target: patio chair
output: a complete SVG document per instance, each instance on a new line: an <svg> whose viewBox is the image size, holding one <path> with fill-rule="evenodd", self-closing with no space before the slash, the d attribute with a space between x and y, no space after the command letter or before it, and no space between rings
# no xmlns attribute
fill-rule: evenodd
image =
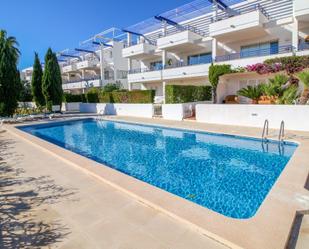
<svg viewBox="0 0 309 249"><path fill-rule="evenodd" d="M225 98L224 103L227 104L239 104L239 100L237 95L227 95Z"/></svg>

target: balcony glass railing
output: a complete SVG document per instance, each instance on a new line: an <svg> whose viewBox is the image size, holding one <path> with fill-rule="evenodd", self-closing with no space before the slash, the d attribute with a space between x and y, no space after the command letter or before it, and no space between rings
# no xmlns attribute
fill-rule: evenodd
<svg viewBox="0 0 309 249"><path fill-rule="evenodd" d="M80 82L94 80L99 80L101 78L100 75L95 76L87 77L86 77L78 79L67 81L63 81L63 84L77 83Z"/></svg>
<svg viewBox="0 0 309 249"><path fill-rule="evenodd" d="M134 46L140 44L149 44L155 46L156 46L156 42L154 41L149 40L141 41L137 40L135 41L131 41L129 44L128 42L124 44L124 48L126 48Z"/></svg>
<svg viewBox="0 0 309 249"><path fill-rule="evenodd" d="M166 69L176 68L183 67L198 65L213 63L211 62L213 61L211 56L206 56L208 57L203 57L192 60L188 62L178 62L174 64L170 65L166 65L165 68Z"/></svg>
<svg viewBox="0 0 309 249"><path fill-rule="evenodd" d="M211 18L211 21L212 23L227 19L232 17L237 16L255 11L259 10L267 19L269 19L269 15L268 14L263 7L259 4L255 4L253 5L247 6L237 9L235 9L235 11L233 14L225 12L224 12L220 14L215 17Z"/></svg>
<svg viewBox="0 0 309 249"><path fill-rule="evenodd" d="M184 67L197 65L208 64L212 63L212 61L213 61L211 56L207 57L201 57L198 59L193 60L189 62L177 62L169 65L165 65L164 68L161 66L150 68L134 69L129 71L129 74L145 73L146 72L159 71L164 69L168 69Z"/></svg>
<svg viewBox="0 0 309 249"><path fill-rule="evenodd" d="M299 44L299 46L298 50L300 51L309 50L309 42L303 42Z"/></svg>
<svg viewBox="0 0 309 249"><path fill-rule="evenodd" d="M255 57L266 56L270 55L277 54L289 53L293 51L293 46L291 45L281 45L283 46L278 46L275 50L274 48L260 49L249 51L245 51L237 53L233 53L221 56L217 56L216 58L216 62L228 61L233 60L246 58Z"/></svg>

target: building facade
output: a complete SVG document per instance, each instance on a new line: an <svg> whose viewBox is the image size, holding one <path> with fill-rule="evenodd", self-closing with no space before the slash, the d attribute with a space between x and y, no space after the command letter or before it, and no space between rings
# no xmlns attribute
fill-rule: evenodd
<svg viewBox="0 0 309 249"><path fill-rule="evenodd" d="M63 89L68 92L75 93L82 93L93 87L102 87L109 83L117 83L123 88L127 88L127 76L128 66L127 59L122 57L122 50L125 43L123 38L125 38L124 33L120 30L116 28L111 28L111 29L104 31L81 43L77 48L64 50L58 53L58 60L61 70L63 81Z"/></svg>
<svg viewBox="0 0 309 249"><path fill-rule="evenodd" d="M129 88L138 85L143 89L156 89L156 102L164 102L165 96L165 88L166 84L202 85L209 84L208 73L210 64L230 64L234 68L255 64L273 57L295 55L305 55L309 54L309 2L305 0L223 0L219 1L197 0L124 29L127 34L127 43L122 52L123 57L128 59L128 80ZM220 83L218 91L218 102L221 103L226 95L236 94L239 89L251 85L265 82L266 77L251 73L225 77Z"/></svg>

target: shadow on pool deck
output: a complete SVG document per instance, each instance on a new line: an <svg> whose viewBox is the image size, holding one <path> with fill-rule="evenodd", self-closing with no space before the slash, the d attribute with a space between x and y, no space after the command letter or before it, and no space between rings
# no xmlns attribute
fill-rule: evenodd
<svg viewBox="0 0 309 249"><path fill-rule="evenodd" d="M22 175L24 171L18 168L18 164L22 164L23 156L9 151L14 146L14 142L9 140L0 140L0 248L14 249L21 248L40 248L44 246L49 246L61 241L70 234L68 227L59 220L53 220L49 222L44 219L44 205L49 205L67 199L71 199L76 193L74 189L66 189L60 186L56 185L54 181L47 176L36 177L26 177ZM14 163L8 162L8 158L14 158Z"/></svg>

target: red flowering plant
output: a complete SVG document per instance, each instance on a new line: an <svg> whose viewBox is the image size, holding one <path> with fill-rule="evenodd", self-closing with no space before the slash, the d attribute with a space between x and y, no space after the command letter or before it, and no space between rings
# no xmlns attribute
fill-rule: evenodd
<svg viewBox="0 0 309 249"><path fill-rule="evenodd" d="M266 74L275 73L279 72L283 70L282 65L279 63L270 64L260 63L256 63L258 64L248 65L246 68L247 71L250 72L257 72L259 74Z"/></svg>
<svg viewBox="0 0 309 249"><path fill-rule="evenodd" d="M289 77L289 83L291 84L295 84L297 85L299 80L293 75L309 67L309 57L307 56L288 56L286 57L280 57L272 59L266 60L264 63L268 65L273 65L279 62L282 66L282 70L285 70L286 73Z"/></svg>

